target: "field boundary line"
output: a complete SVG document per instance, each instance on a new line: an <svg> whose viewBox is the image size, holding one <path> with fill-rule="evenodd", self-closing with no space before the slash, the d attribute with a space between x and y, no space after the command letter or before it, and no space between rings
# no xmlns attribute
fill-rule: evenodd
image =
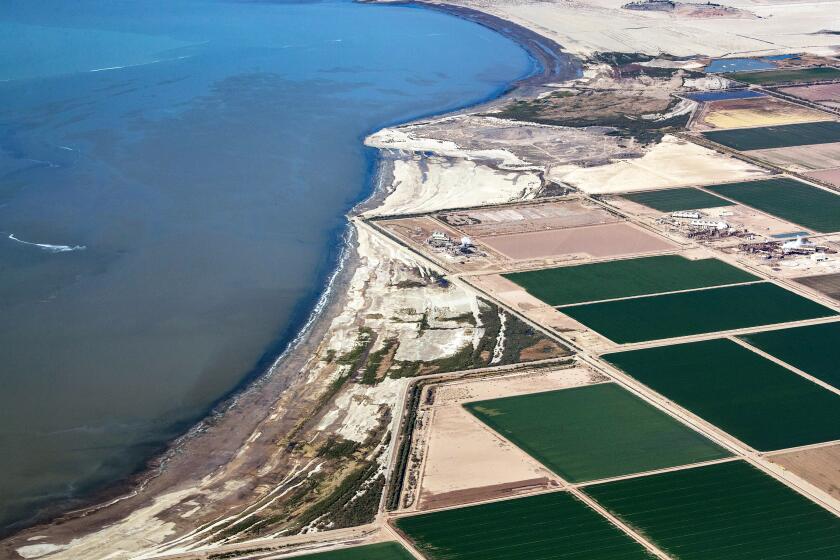
<svg viewBox="0 0 840 560"><path fill-rule="evenodd" d="M663 412L694 431L702 435L738 457L744 457L757 451L744 442L675 402L669 399L603 359L586 356L582 359L590 360L593 365L629 392Z"/></svg>
<svg viewBox="0 0 840 560"><path fill-rule="evenodd" d="M768 353L735 336L734 335L726 338L764 358L779 365L800 376L840 396L840 390L828 383Z"/></svg>
<svg viewBox="0 0 840 560"><path fill-rule="evenodd" d="M578 483L570 484L570 488L585 488L592 486L651 476L697 468L701 468L718 464L744 460L744 457L734 454L728 457L680 465L630 474ZM705 437L705 434L700 434Z"/></svg>
<svg viewBox="0 0 840 560"><path fill-rule="evenodd" d="M695 292L720 288L725 288L769 282L763 278L757 278L759 279L742 282L692 288L671 291L620 297L598 300L594 300L576 303L563 304L551 307L560 310L571 307L604 303L653 297L684 293Z"/></svg>
<svg viewBox="0 0 840 560"><path fill-rule="evenodd" d="M766 452L762 454L765 457L773 457L784 454L801 451L805 451L838 445L840 445L840 439L839 439L829 441L806 445L782 449Z"/></svg>
<svg viewBox="0 0 840 560"><path fill-rule="evenodd" d="M588 259L571 259L559 262L548 263L542 262L535 262L531 265L532 260L511 261L513 264L526 263L523 268L511 270L501 267L480 270L456 272L449 276L464 277L470 277L534 272L548 269L572 267L619 261L670 255L678 255L686 250L693 249L693 246L676 246L672 249L666 249L658 251L624 254L612 257L608 256ZM676 243L672 240L668 239L669 242ZM634 223L632 222L618 222L622 223Z"/></svg>
<svg viewBox="0 0 840 560"><path fill-rule="evenodd" d="M453 504L425 510L397 510L390 512L387 517L389 522L400 518L411 517L445 511L460 509L500 502L522 499L534 496L553 493L564 492L568 493L571 488L567 485L559 487L550 488L523 495L495 497L472 502Z"/></svg>
<svg viewBox="0 0 840 560"><path fill-rule="evenodd" d="M757 333L766 331L808 326L836 322L840 321L840 314L823 317L780 323L773 323L723 331L716 331L685 336L621 344L616 344L616 348L598 353L598 356L612 353L675 345L716 339Z"/></svg>
<svg viewBox="0 0 840 560"><path fill-rule="evenodd" d="M419 560L427 560L414 546L413 542L404 535L395 527L389 522L385 522L384 525L386 531L391 535L392 535L396 542L400 543L412 556Z"/></svg>
<svg viewBox="0 0 840 560"><path fill-rule="evenodd" d="M611 364L604 363L604 373L629 390L718 444L727 449L756 468L823 508L840 517L839 501L835 499L809 482L764 458L765 453L758 451L736 437L647 386ZM582 359L594 359L587 356L581 356Z"/></svg>
<svg viewBox="0 0 840 560"><path fill-rule="evenodd" d="M672 558L666 554L643 536L610 512L603 506L594 499L577 488L569 488L568 492L574 496L595 512L600 515L614 526L631 538L657 557L663 560L672 560Z"/></svg>

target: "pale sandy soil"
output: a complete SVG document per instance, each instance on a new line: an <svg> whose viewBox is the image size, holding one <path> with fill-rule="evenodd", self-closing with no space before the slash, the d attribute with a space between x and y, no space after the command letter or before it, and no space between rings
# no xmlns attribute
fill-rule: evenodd
<svg viewBox="0 0 840 560"><path fill-rule="evenodd" d="M439 219L450 224L465 234L472 237L520 233L535 231L568 228L616 222L620 218L591 203L585 203L578 199L534 204L524 204L499 208L487 208L461 211L440 215Z"/></svg>
<svg viewBox="0 0 840 560"><path fill-rule="evenodd" d="M655 145L641 158L622 160L598 167L583 167L571 164L553 167L548 174L549 179L569 184L589 194L602 194L716 183L764 177L769 173L752 165L667 134L660 143Z"/></svg>
<svg viewBox="0 0 840 560"><path fill-rule="evenodd" d="M525 164L506 145L499 143L489 146L483 142L479 148L475 143L465 144L459 136L458 143L442 134L432 132L437 129L460 129L463 123L474 117L464 117L449 117L421 124L383 129L367 137L365 141L365 145L385 150L399 150L406 153L431 152L442 157L470 159L497 163L503 165L516 166Z"/></svg>
<svg viewBox="0 0 840 560"><path fill-rule="evenodd" d="M428 212L444 209L505 202L532 198L542 185L539 169L524 162L511 152L500 147L473 150L463 149L451 140L430 138L422 135L422 126L385 129L366 138L366 145L386 150L399 151L402 157L393 161L388 183L383 186L387 195L377 207L366 212L366 216ZM444 120L452 124L451 119Z"/></svg>
<svg viewBox="0 0 840 560"><path fill-rule="evenodd" d="M371 429L375 427L380 418L380 410L382 406L393 407L408 383L409 379L385 379L375 385L354 385L340 394L331 405L317 426L318 430L338 435L348 440L363 442Z"/></svg>
<svg viewBox="0 0 840 560"><path fill-rule="evenodd" d="M470 313L478 323L479 311L477 296L453 283L444 288L434 283L423 286L400 286L401 281L417 281L416 270L425 275L425 269L408 251L376 234L366 226L359 226L360 255L370 267L366 270L360 268L356 275L364 277L364 289L335 321L370 328L376 333L377 340L371 348L372 352L381 349L389 339L399 340L394 359L409 361L419 360L430 361L454 355L470 343L477 345L484 332L483 327L453 319ZM362 442L379 420L383 406L393 408L406 385L407 379L386 379L374 386L359 384L352 385L338 396L318 425L319 430L338 434L347 439ZM356 343L358 329L350 328L351 337L338 337L335 332L326 347L326 351L333 350L338 355L350 351ZM420 323L425 315L427 325L421 332Z"/></svg>
<svg viewBox="0 0 840 560"><path fill-rule="evenodd" d="M416 156L395 161L393 167L393 181L387 188L389 194L380 206L368 212L366 216L428 212L437 210L511 201L532 198L543 184L540 178L534 171L508 171L497 169L469 159Z"/></svg>
<svg viewBox="0 0 840 560"><path fill-rule="evenodd" d="M666 251L677 247L660 237L645 231L629 223L617 223L565 229L496 236L481 238L483 243L515 260L527 260L578 254L583 254L595 258L622 255Z"/></svg>
<svg viewBox="0 0 840 560"><path fill-rule="evenodd" d="M24 558L38 558L50 553L50 558L65 559L98 558L102 550L110 548L114 554L113 558L127 558L151 544L159 543L174 533L174 523L161 520L158 515L187 498L194 498L196 493L193 489L187 489L157 497L151 506L134 511L122 522L91 535L75 538L66 543L42 543L26 545L17 549L17 553ZM115 541L122 543L115 551L112 547Z"/></svg>
<svg viewBox="0 0 840 560"><path fill-rule="evenodd" d="M470 280L502 301L513 308L520 311L526 311L547 306L548 305L530 294L517 284L510 280L499 274L486 275L471 277Z"/></svg>
<svg viewBox="0 0 840 560"><path fill-rule="evenodd" d="M493 116L461 115L387 130L387 135L399 134L401 149L409 150L415 141L418 146L428 146L431 151L444 156L459 157L466 155L477 160L493 161L503 168L517 168L525 164L551 165L574 161L604 161L611 157L631 157L642 153L640 145L630 139L605 135L605 127L590 127L584 128L562 127L504 119ZM647 93L662 93L661 88L648 88ZM638 88L643 87L635 82L623 86ZM380 138L384 133L375 134L371 138Z"/></svg>
<svg viewBox="0 0 840 560"><path fill-rule="evenodd" d="M435 409L431 421L431 435L428 444L425 468L421 481L419 509L427 509L432 503L439 502L440 495L471 489L484 489L484 499L497 497L497 493L487 487L527 481L530 486L537 480L543 482L535 484L544 488L554 478L548 470L494 433L460 406L451 406Z"/></svg>
<svg viewBox="0 0 840 560"><path fill-rule="evenodd" d="M761 150L753 150L746 153L752 156L791 171L798 172L833 168L840 167L840 143L823 144L799 146Z"/></svg>
<svg viewBox="0 0 840 560"><path fill-rule="evenodd" d="M572 52L585 55L598 51L642 52L655 55L663 52L681 56L704 54L713 56L784 51L806 51L821 54L837 43L837 36L816 33L824 29L835 29L827 15L840 13L840 3L836 0L809 2L792 2L785 0L737 0L725 2L728 6L748 11L760 17L754 19L734 18L694 18L662 13L622 10L624 0L453 0L451 4L467 6L507 19L553 39Z"/></svg>
<svg viewBox="0 0 840 560"><path fill-rule="evenodd" d="M792 452L768 457L770 461L779 465L807 481L836 499L840 499L840 444Z"/></svg>
<svg viewBox="0 0 840 560"><path fill-rule="evenodd" d="M597 375L589 369L577 367L569 369L541 371L535 373L450 383L437 386L430 422L425 428L427 433L426 452L420 484L420 509L449 505L465 500L472 501L509 495L518 489L517 483L530 490L545 486L557 478L553 474L515 446L506 441L464 409L462 405L467 402L560 389L588 384L598 379ZM478 489L473 492L461 492L470 489Z"/></svg>

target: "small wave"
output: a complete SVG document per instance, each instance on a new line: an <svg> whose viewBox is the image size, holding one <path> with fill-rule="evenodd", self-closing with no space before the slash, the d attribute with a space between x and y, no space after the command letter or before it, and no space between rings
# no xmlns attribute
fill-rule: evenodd
<svg viewBox="0 0 840 560"><path fill-rule="evenodd" d="M341 275L352 253L354 231L348 222L342 237L341 247L335 268L326 283L324 290L316 303L307 320L294 338L274 361L268 372L269 376L287 356L304 341L330 302L336 282Z"/></svg>
<svg viewBox="0 0 840 560"><path fill-rule="evenodd" d="M89 70L89 72L98 72L114 70L126 68L128 66L113 66L111 67L106 67L94 69Z"/></svg>
<svg viewBox="0 0 840 560"><path fill-rule="evenodd" d="M72 246L68 245L58 245L38 243L27 241L18 238L13 234L9 234L8 239L27 245L35 246L45 251L53 253L69 252L76 251L85 250L87 246L81 245L76 245Z"/></svg>
<svg viewBox="0 0 840 560"><path fill-rule="evenodd" d="M144 66L165 62L176 61L190 58L194 55L183 55L172 58L157 59L146 62L126 65L107 67L99 68L88 70L90 73L107 71Z"/></svg>
<svg viewBox="0 0 840 560"><path fill-rule="evenodd" d="M61 145L63 146L59 146L58 145L59 149L67 151L78 151L73 148L68 146L65 146Z"/></svg>

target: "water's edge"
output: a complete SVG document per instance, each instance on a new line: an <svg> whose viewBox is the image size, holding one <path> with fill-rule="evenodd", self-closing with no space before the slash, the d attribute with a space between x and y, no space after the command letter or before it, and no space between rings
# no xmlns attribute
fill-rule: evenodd
<svg viewBox="0 0 840 560"><path fill-rule="evenodd" d="M357 268L353 230L348 220L333 232L335 241L329 256L317 272L318 283L324 287L315 297L301 300L295 308L288 326L266 350L251 369L233 389L216 400L199 421L184 426L182 435L166 443L133 474L126 478L109 483L85 496L54 504L31 518L6 531L0 530L0 538L6 538L31 527L88 515L138 494L167 468L169 461L239 403L245 395L261 388L268 380L292 362L303 364L324 336L347 296L345 288ZM390 4L439 11L482 25L519 44L535 62L532 72L482 99L445 112L419 115L405 121L384 124L382 128L470 111L499 102L511 96L528 97L536 95L545 83L570 79L580 73L580 63L557 43L521 26L497 17L464 7L418 1L396 2L378 2L374 0L355 0L360 3ZM348 217L378 205L385 196L387 160L394 158L374 149L368 149L366 156L367 170L363 187ZM360 136L360 142L375 129Z"/></svg>

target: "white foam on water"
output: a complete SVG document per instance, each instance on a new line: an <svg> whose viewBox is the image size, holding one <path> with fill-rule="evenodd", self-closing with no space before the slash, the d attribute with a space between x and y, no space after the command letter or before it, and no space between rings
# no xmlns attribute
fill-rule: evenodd
<svg viewBox="0 0 840 560"><path fill-rule="evenodd" d="M38 243L27 241L18 238L13 234L9 234L8 239L15 241L22 244L34 246L46 251L54 253L70 252L75 251L85 250L87 246L81 245L76 245L72 246L68 245L58 245Z"/></svg>
<svg viewBox="0 0 840 560"><path fill-rule="evenodd" d="M193 55L183 55L172 58L162 59L157 59L146 62L126 65L99 68L88 70L88 72L99 72L116 70L150 65L165 62L181 60L191 58Z"/></svg>
<svg viewBox="0 0 840 560"><path fill-rule="evenodd" d="M97 72L113 70L125 68L127 66L113 66L111 67L106 67L94 69L89 70L89 72Z"/></svg>

